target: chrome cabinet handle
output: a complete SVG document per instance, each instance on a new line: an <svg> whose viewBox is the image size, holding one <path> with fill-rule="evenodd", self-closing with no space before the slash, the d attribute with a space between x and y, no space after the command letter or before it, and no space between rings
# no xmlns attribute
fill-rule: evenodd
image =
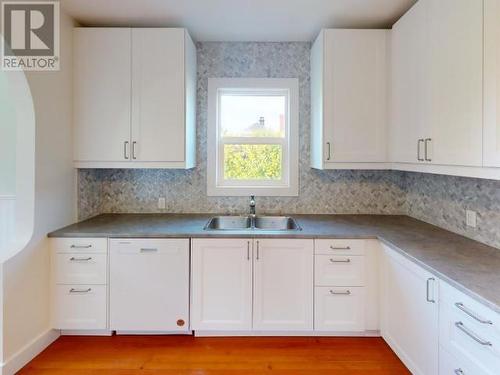
<svg viewBox="0 0 500 375"><path fill-rule="evenodd" d="M351 294L350 290L348 290L341 292L336 291L332 290L329 291L331 295L349 295Z"/></svg>
<svg viewBox="0 0 500 375"><path fill-rule="evenodd" d="M247 260L250 260L250 241L247 241Z"/></svg>
<svg viewBox="0 0 500 375"><path fill-rule="evenodd" d="M132 159L135 160L137 159L136 154L136 145L137 143L138 142L134 141L132 143Z"/></svg>
<svg viewBox="0 0 500 375"><path fill-rule="evenodd" d="M92 247L92 245L74 245L74 244L70 246L70 248L77 249L87 249Z"/></svg>
<svg viewBox="0 0 500 375"><path fill-rule="evenodd" d="M92 257L82 258L71 257L69 260L72 261L77 261L75 262L82 261L88 261L92 260Z"/></svg>
<svg viewBox="0 0 500 375"><path fill-rule="evenodd" d="M351 261L351 259L349 258L342 260L337 260L330 258L330 262L333 263L350 263Z"/></svg>
<svg viewBox="0 0 500 375"><path fill-rule="evenodd" d="M418 139L417 146L417 160L420 161L425 161L423 160L425 159L421 158L420 153L420 146L422 142L423 144L424 140L425 139Z"/></svg>
<svg viewBox="0 0 500 375"><path fill-rule="evenodd" d="M159 250L156 248L141 248L140 251L141 252L145 253L148 252L156 252Z"/></svg>
<svg viewBox="0 0 500 375"><path fill-rule="evenodd" d="M459 310L463 311L463 312L477 321L483 324L493 325L492 324L494 323L490 320L485 320L479 317L473 312L466 307L465 306L463 303L459 302L458 302L454 304Z"/></svg>
<svg viewBox="0 0 500 375"><path fill-rule="evenodd" d="M338 247L330 246L330 249L333 250L351 250L351 247L350 246L342 247Z"/></svg>
<svg viewBox="0 0 500 375"><path fill-rule="evenodd" d="M433 299L430 299L430 294L429 292L430 288L430 284L431 280L433 282L436 280L433 278L429 278L427 279L426 290L426 298L427 302L433 303L437 302Z"/></svg>
<svg viewBox="0 0 500 375"><path fill-rule="evenodd" d="M68 291L71 293L88 293L92 290L91 288L85 289L80 289L72 288Z"/></svg>
<svg viewBox="0 0 500 375"><path fill-rule="evenodd" d="M128 160L129 159L128 150L129 141L125 141L124 144L124 159Z"/></svg>
<svg viewBox="0 0 500 375"><path fill-rule="evenodd" d="M465 375L464 371L460 368L456 369L455 368L454 373L457 375Z"/></svg>
<svg viewBox="0 0 500 375"><path fill-rule="evenodd" d="M490 341L486 341L480 338L473 332L467 328L465 326L460 320L459 322L455 322L455 326L460 330L466 334L468 336L481 345L486 346L492 346L492 344Z"/></svg>
<svg viewBox="0 0 500 375"><path fill-rule="evenodd" d="M328 151L327 156L327 160L331 160L331 143L329 142L325 143L327 144L327 149Z"/></svg>
<svg viewBox="0 0 500 375"><path fill-rule="evenodd" d="M256 260L259 260L260 258L260 254L259 249L260 251L259 246L260 248L259 243L259 241L256 241L257 248L256 251Z"/></svg>
<svg viewBox="0 0 500 375"><path fill-rule="evenodd" d="M424 142L425 156L425 161L431 162L432 160L432 159L428 157L428 142L430 142L433 140L430 138L426 138Z"/></svg>

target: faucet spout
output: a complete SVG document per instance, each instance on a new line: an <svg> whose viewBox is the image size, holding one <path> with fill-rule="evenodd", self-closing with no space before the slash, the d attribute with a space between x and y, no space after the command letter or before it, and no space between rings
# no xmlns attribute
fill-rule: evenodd
<svg viewBox="0 0 500 375"><path fill-rule="evenodd" d="M250 216L255 217L256 215L256 204L255 197L253 194L250 198Z"/></svg>

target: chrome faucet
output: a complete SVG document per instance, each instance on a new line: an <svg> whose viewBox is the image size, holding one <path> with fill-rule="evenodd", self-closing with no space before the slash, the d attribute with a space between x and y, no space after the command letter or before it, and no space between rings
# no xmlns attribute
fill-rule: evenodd
<svg viewBox="0 0 500 375"><path fill-rule="evenodd" d="M255 196L253 195L251 196L250 197L250 216L253 218L255 218L256 214L256 205Z"/></svg>

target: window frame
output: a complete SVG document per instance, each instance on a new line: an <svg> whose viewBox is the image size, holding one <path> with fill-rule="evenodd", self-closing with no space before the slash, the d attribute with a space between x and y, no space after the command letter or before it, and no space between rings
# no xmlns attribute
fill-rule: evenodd
<svg viewBox="0 0 500 375"><path fill-rule="evenodd" d="M208 78L208 87L207 172L207 196L245 196L249 195L264 196L298 196L298 79L294 78ZM285 112L285 137L220 137L220 96L226 93L241 95L285 96L286 105ZM282 180L225 180L223 175L224 171L224 146L228 144L265 144L280 145L282 149Z"/></svg>

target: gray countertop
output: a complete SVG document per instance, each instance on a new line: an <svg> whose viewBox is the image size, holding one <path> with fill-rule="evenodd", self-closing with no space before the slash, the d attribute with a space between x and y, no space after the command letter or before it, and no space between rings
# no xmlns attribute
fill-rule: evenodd
<svg viewBox="0 0 500 375"><path fill-rule="evenodd" d="M449 283L473 298L500 313L500 250L409 217L405 216L365 215L292 215L302 227L301 231L208 231L202 229L212 215L206 214L105 214L61 229L49 234L49 237L95 237L128 238L210 237L267 238L377 238L417 263L441 279Z"/></svg>

